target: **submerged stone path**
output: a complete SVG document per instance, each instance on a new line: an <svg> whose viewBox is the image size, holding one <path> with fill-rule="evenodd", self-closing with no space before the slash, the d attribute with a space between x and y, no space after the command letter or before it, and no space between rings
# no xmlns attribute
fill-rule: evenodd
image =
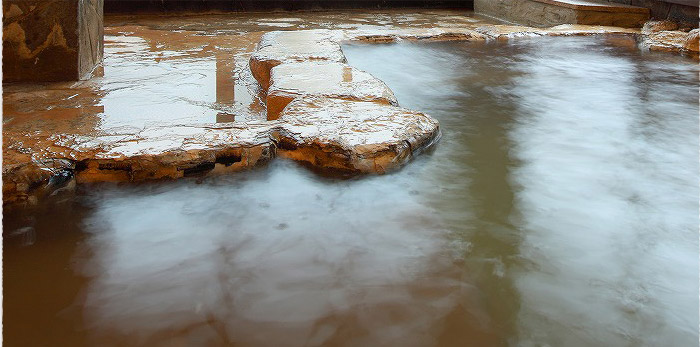
<svg viewBox="0 0 700 347"><path fill-rule="evenodd" d="M260 45L249 61L253 75L263 88L267 87L268 119L278 119L279 124L273 131L284 156L322 168L364 173L384 173L400 166L416 152L433 143L439 136L439 123L428 115L400 108L393 93L384 83L365 72L360 71L345 64L346 59L330 30L309 30L290 32L273 32L263 35Z"/></svg>
<svg viewBox="0 0 700 347"><path fill-rule="evenodd" d="M152 125L142 127L125 127L87 133L72 133L69 125L48 133L31 131L5 133L3 147L3 202L8 203L32 200L34 195L54 189L74 176L77 182L118 181L137 181L236 171L262 164L277 156L290 158L315 167L358 173L386 173L401 166L422 150L435 143L440 137L439 123L429 115L401 108L389 87L373 76L348 65L339 43L345 41L377 43L400 41L443 40L477 41L518 39L524 37L611 34L634 35L642 48L680 52L698 57L698 29L688 32L653 21L642 30L599 26L563 25L547 29L505 25L476 25L465 27L409 28L275 31L263 34L249 61L250 71L264 92L268 120L206 124Z"/></svg>

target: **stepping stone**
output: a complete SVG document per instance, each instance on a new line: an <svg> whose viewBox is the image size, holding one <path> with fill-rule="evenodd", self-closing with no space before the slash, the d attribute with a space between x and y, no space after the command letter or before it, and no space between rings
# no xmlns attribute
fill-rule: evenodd
<svg viewBox="0 0 700 347"><path fill-rule="evenodd" d="M278 118L281 111L294 99L301 96L319 96L360 101L370 101L382 104L398 106L396 98L391 90L387 87L385 83L370 74L343 63L324 61L309 61L303 62L285 63L272 68L271 73L270 84L267 95L267 120L273 120Z"/></svg>
<svg viewBox="0 0 700 347"><path fill-rule="evenodd" d="M316 97L295 98L282 112L278 129L272 133L278 144L278 155L307 163L318 168L357 173L384 173L399 167L421 150L435 143L440 136L439 122L426 114L398 107L375 103Z"/></svg>
<svg viewBox="0 0 700 347"><path fill-rule="evenodd" d="M332 33L328 30L305 30L301 31L280 31L270 32L263 35L256 50L250 58L250 70L263 89L267 90L269 86L270 70L274 67L284 62L319 61L318 60L345 63L346 59L342 52L340 45L332 39Z"/></svg>

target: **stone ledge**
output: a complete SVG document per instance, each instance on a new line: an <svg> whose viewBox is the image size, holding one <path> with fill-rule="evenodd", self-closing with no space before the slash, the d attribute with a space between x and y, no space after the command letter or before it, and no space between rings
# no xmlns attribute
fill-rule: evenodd
<svg viewBox="0 0 700 347"><path fill-rule="evenodd" d="M266 97L268 120L278 119L280 113L289 102L300 96L320 96L360 101L372 101L377 103L397 106L398 103L393 93L384 83L370 74L352 67L346 64L334 62L322 62L309 61L305 62L284 63L275 67L271 70L270 86Z"/></svg>
<svg viewBox="0 0 700 347"><path fill-rule="evenodd" d="M269 32L263 35L255 52L250 59L251 72L262 88L266 91L269 86L270 70L274 67L284 62L298 62L310 60L345 63L346 61L339 44L331 39L331 32L327 30L305 30L303 31L279 31Z"/></svg>
<svg viewBox="0 0 700 347"><path fill-rule="evenodd" d="M439 122L431 117L422 113L393 106L374 103L327 98L307 97L296 99L285 108L280 119L281 125L273 134L279 145L278 155L307 163L315 167L330 168L343 171L369 173L385 173L401 166L421 150L435 143L440 136Z"/></svg>
<svg viewBox="0 0 700 347"><path fill-rule="evenodd" d="M493 17L507 22L539 27L549 27L564 24L576 24L630 27L641 27L649 18L649 10L641 7L630 7L619 5L609 5L595 4L587 1L577 0L475 0L475 11L480 14Z"/></svg>
<svg viewBox="0 0 700 347"><path fill-rule="evenodd" d="M170 179L189 176L237 171L264 163L279 155L315 165L327 165L345 171L360 173L383 173L399 167L416 154L439 139L440 131L438 122L423 113L375 103L328 98L311 98L301 96L289 104L278 121L197 125L180 125L172 127L148 127L144 129L113 129L94 135L46 135L36 131L3 137L3 202L10 203L30 200L35 196L58 188L61 183L74 177L80 182L109 181L136 181L154 179ZM518 26L492 25L473 29L457 28L433 28L402 30L381 30L373 34L362 30L352 30L341 32L313 31L316 38L329 43L333 59L344 61L338 42L345 40L380 42L400 40L470 40L477 41L547 35L554 36L611 34L633 35L640 38L640 47L662 47L667 51L697 53L699 31L651 31L642 33L638 30L612 27L577 25L563 25L545 29ZM300 41L300 37L308 37L307 33L288 34ZM290 61L305 60L302 55ZM307 56L309 61L319 63L311 56Z"/></svg>
<svg viewBox="0 0 700 347"><path fill-rule="evenodd" d="M608 4L598 3L582 0L531 0L533 1L556 6L578 10L605 12L615 12L634 13L649 14L649 9L640 7L622 4Z"/></svg>

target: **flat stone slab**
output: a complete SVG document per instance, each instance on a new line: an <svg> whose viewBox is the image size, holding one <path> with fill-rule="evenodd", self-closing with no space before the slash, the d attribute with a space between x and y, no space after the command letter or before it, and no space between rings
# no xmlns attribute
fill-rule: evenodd
<svg viewBox="0 0 700 347"><path fill-rule="evenodd" d="M270 71L273 67L285 62L296 62L312 60L319 61L328 61L345 63L346 59L339 44L332 37L332 32L328 30L304 30L300 31L277 31L264 34L258 44L257 49L250 58L250 68L253 75L265 91L269 88Z"/></svg>
<svg viewBox="0 0 700 347"><path fill-rule="evenodd" d="M419 151L430 146L440 137L440 130L438 121L423 113L393 106L374 103L315 97L307 97L294 100L284 110L280 118L280 125L273 135L278 143L278 155L311 164L316 167L363 173L383 173L399 167Z"/></svg>
<svg viewBox="0 0 700 347"><path fill-rule="evenodd" d="M641 33L638 29L590 25L568 24L563 24L549 28L538 28L514 25L493 25L478 27L474 30L489 38L503 40L527 37L548 36L578 36L608 34L637 34Z"/></svg>
<svg viewBox="0 0 700 347"><path fill-rule="evenodd" d="M318 96L360 101L369 101L381 104L399 106L393 93L384 82L365 72L343 63L327 61L308 61L302 62L283 63L271 69L270 84L267 95L267 114L268 120L273 120L278 118L281 111L294 99L301 96Z"/></svg>
<svg viewBox="0 0 700 347"><path fill-rule="evenodd" d="M470 28L463 28L455 27L453 28L415 28L393 29L371 30L353 30L347 32L345 38L349 40L370 42L376 43L402 41L402 40L409 41L485 41L488 37Z"/></svg>
<svg viewBox="0 0 700 347"><path fill-rule="evenodd" d="M696 29L689 32L677 31L666 31L646 32L642 39L641 46L653 51L679 52L687 54L697 59L698 58L700 30Z"/></svg>
<svg viewBox="0 0 700 347"><path fill-rule="evenodd" d="M26 199L34 187L61 173L75 177L78 183L87 182L107 182L139 181L157 179L171 179L208 173L237 171L266 162L274 157L274 143L269 135L274 124L266 122L255 124L209 124L151 127L90 135L61 134L20 139L8 139L14 143L7 146L12 151L5 151L17 165L3 165L3 196L6 203Z"/></svg>

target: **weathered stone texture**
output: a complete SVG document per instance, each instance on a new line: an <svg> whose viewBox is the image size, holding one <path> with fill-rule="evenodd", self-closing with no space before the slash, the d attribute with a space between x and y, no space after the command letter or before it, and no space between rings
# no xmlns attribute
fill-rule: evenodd
<svg viewBox="0 0 700 347"><path fill-rule="evenodd" d="M399 167L417 152L433 143L440 135L438 121L425 114L397 107L398 103L393 93L384 83L371 75L348 66L338 42L347 36L326 30L309 30L292 32L272 32L264 35L249 62L252 73L267 92L268 119L277 119L278 124L273 130L272 135L278 144L278 155L307 163L318 169L360 173L383 173ZM483 35L471 31L458 36L484 39ZM428 38L431 34L416 32L407 35ZM433 33L435 37L444 36L445 32Z"/></svg>
<svg viewBox="0 0 700 347"><path fill-rule="evenodd" d="M642 47L654 51L680 52L695 58L696 60L698 57L698 42L700 30L695 28L694 30L687 32L677 30L659 31L650 31L644 32L640 43Z"/></svg>
<svg viewBox="0 0 700 347"><path fill-rule="evenodd" d="M88 75L102 59L104 50L104 43L103 0L80 0L78 7L79 35L79 40L78 49L79 53L78 70L79 78L83 78L87 73Z"/></svg>
<svg viewBox="0 0 700 347"><path fill-rule="evenodd" d="M698 53L700 49L700 29L694 29L687 35L683 47L685 50L693 52Z"/></svg>
<svg viewBox="0 0 700 347"><path fill-rule="evenodd" d="M334 62L324 62L309 61L305 62L284 63L275 67L271 70L270 86L267 95L267 114L268 120L277 119L280 113L288 103L299 96L321 96L360 101L370 101L382 104L398 106L398 103L392 91L387 87L385 83L366 72L361 71L346 64Z"/></svg>
<svg viewBox="0 0 700 347"><path fill-rule="evenodd" d="M696 0L673 0L669 1L651 0L606 0L611 3L617 3L642 7L649 8L651 17L652 18L660 20L669 20L682 23L691 27L698 28L698 18L699 2Z"/></svg>
<svg viewBox="0 0 700 347"><path fill-rule="evenodd" d="M44 81L77 80L94 68L95 64L101 60L103 49L103 31L102 0L3 0L3 81Z"/></svg>
<svg viewBox="0 0 700 347"><path fill-rule="evenodd" d="M642 28L641 31L644 33L656 32L661 31L670 31L678 29L678 24L675 22L666 20L660 21L656 21L652 20L645 23Z"/></svg>
<svg viewBox="0 0 700 347"><path fill-rule="evenodd" d="M179 177L240 170L263 163L278 155L307 163L317 168L327 168L358 173L383 173L398 167L418 152L434 143L440 137L439 122L425 114L396 107L391 91L378 84L373 96L381 95L388 103L349 98L342 84L346 79L354 81L361 73L347 66L338 42L345 40L380 42L400 40L464 40L477 41L546 35L551 36L621 34L634 44L637 38L642 47L686 53L697 52L699 31L668 31L672 26L649 24L644 32L637 29L583 25L561 25L546 29L507 25L472 25L468 28L441 27L433 28L362 28L339 31L321 31L317 30L266 34L259 47L262 52L254 52L250 67L260 82L270 84L270 71L288 66L302 66L301 70L289 69L278 89L289 97L279 119L271 121L250 121L222 124L195 124L179 121L169 125L97 129L105 108L98 104L106 85L87 91L64 86L50 92L13 85L18 90L3 97L17 115L29 115L33 121L10 116L14 121L6 123L3 141L3 194L5 203L27 201L58 187L53 183L68 180L74 175L79 182L104 181L133 181ZM336 80L343 80L340 86L330 85L326 91L304 89L305 78L318 78L312 73L321 71L305 68L304 64L316 67L325 65L340 67ZM37 123L38 114L46 105L33 106L35 98L50 98L52 107L63 109L59 114L71 121L56 120L54 115L47 115ZM233 85L217 82L217 102L225 104L233 98ZM225 54L217 58L217 69L230 76L233 72ZM6 8L7 17L18 20L18 6ZM210 37L188 36L186 42L206 43ZM270 94L275 94L277 77L273 76ZM36 124L50 123L43 131L37 131ZM278 46L285 42L293 43L292 47ZM250 86L255 84L253 77L248 75ZM8 123L14 129L8 132Z"/></svg>
<svg viewBox="0 0 700 347"><path fill-rule="evenodd" d="M537 27L549 27L564 24L602 25L624 27L639 27L650 18L647 9L629 9L625 11L611 8L597 8L593 6L569 5L565 6L549 0L475 0L475 12L498 18L508 22Z"/></svg>
<svg viewBox="0 0 700 347"><path fill-rule="evenodd" d="M256 52L250 57L250 66L252 74L265 91L269 87L270 69L284 62L298 62L307 60L340 62L345 63L346 59L339 44L332 39L330 30L304 30L287 32L279 31L271 32L264 34L259 43Z"/></svg>
<svg viewBox="0 0 700 347"><path fill-rule="evenodd" d="M280 126L275 133L278 144L278 155L307 163L317 168L366 173L383 173L399 167L416 153L434 143L440 136L439 122L429 116L419 112L393 106L367 102L315 97L296 98L285 108L280 118Z"/></svg>
<svg viewBox="0 0 700 347"><path fill-rule="evenodd" d="M9 146L6 142L4 154L11 156L10 160L16 164L4 164L2 171L4 203L16 202L28 199L38 187L50 188L50 179L60 173L75 177L78 182L137 181L160 179L174 179L187 176L238 171L266 162L275 156L274 144L269 135L274 124L230 124L214 124L153 127L116 132L75 135L69 134L60 134L22 139L3 139L15 142Z"/></svg>

